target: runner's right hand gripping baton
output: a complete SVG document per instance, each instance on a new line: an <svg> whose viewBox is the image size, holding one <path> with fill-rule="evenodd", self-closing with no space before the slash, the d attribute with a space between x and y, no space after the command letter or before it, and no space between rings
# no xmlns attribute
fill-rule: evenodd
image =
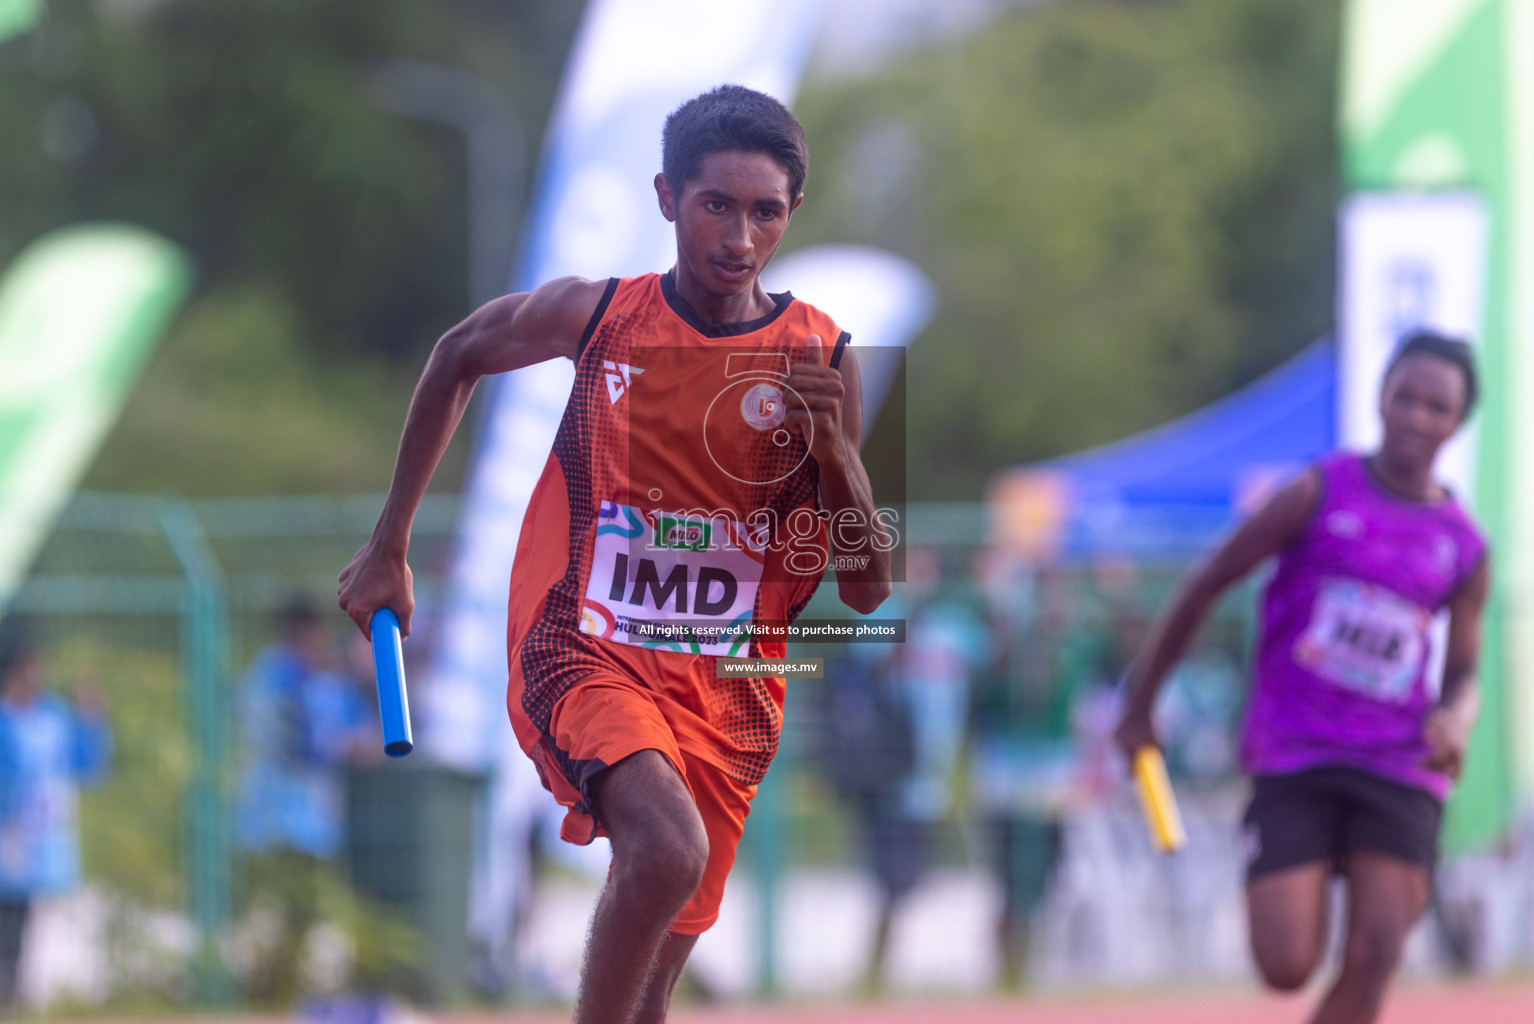
<svg viewBox="0 0 1534 1024"><path fill-rule="evenodd" d="M1162 853L1176 852L1186 843L1186 836L1177 804L1170 783L1161 751L1155 745L1147 745L1139 749L1134 759L1134 776L1152 840Z"/></svg>
<svg viewBox="0 0 1534 1024"><path fill-rule="evenodd" d="M405 680L400 629L396 614L387 607L373 612L369 625L385 753L391 757L403 757L411 752L413 745Z"/></svg>

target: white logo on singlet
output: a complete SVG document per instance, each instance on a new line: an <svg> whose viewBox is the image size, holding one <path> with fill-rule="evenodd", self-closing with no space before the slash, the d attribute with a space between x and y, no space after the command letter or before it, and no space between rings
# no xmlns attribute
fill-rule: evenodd
<svg viewBox="0 0 1534 1024"><path fill-rule="evenodd" d="M1334 511L1327 515L1325 522L1327 528L1333 535L1345 539L1355 539L1362 535L1365 527L1361 516L1350 510L1343 509Z"/></svg>
<svg viewBox="0 0 1534 1024"><path fill-rule="evenodd" d="M603 365L607 372L605 376L611 404L615 405L632 384L632 378L642 374L644 370L638 367L604 360Z"/></svg>

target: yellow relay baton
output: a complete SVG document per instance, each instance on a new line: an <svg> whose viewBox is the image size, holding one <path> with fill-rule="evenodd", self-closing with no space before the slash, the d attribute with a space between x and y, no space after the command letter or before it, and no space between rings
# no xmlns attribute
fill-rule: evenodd
<svg viewBox="0 0 1534 1024"><path fill-rule="evenodd" d="M1154 744L1139 748L1134 760L1134 777L1152 840L1160 851L1166 853L1176 852L1186 844L1186 836L1181 817L1169 779L1161 751Z"/></svg>

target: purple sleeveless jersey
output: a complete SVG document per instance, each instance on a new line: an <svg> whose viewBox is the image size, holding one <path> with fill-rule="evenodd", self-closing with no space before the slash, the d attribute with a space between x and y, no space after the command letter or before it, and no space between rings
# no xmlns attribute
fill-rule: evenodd
<svg viewBox="0 0 1534 1024"><path fill-rule="evenodd" d="M1420 765L1428 751L1422 732L1436 700L1426 681L1430 621L1483 558L1485 539L1467 513L1452 499L1420 504L1392 496L1372 479L1361 456L1334 453L1317 464L1323 492L1316 512L1298 539L1282 551L1264 596L1262 628L1242 740L1243 765L1250 774L1290 773L1324 765L1349 766L1446 797L1450 780Z"/></svg>

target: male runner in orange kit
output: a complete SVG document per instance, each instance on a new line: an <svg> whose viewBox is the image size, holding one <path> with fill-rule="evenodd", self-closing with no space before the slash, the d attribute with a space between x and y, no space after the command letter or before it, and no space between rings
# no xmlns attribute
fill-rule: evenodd
<svg viewBox="0 0 1534 1024"><path fill-rule="evenodd" d="M567 813L562 835L574 843L609 836L614 862L592 922L575 1019L578 1024L653 1024L664 1020L673 989L698 935L714 922L752 797L778 746L785 687L783 677L732 678L716 672L717 656L783 657L783 639L745 630L793 620L808 602L834 552L841 601L866 615L890 593L892 532L876 506L859 453L862 425L859 378L846 336L827 315L787 294L768 294L758 281L803 196L808 153L801 125L776 99L739 86L724 86L686 102L667 118L656 188L661 212L676 228L677 262L667 274L601 281L566 278L489 302L438 341L411 401L388 498L372 537L341 575L340 604L364 631L374 609L392 607L407 634L413 603L406 557L411 519L479 377L560 356L576 362L575 382L550 455L525 515L512 576L508 623L508 710L519 742Z"/></svg>

